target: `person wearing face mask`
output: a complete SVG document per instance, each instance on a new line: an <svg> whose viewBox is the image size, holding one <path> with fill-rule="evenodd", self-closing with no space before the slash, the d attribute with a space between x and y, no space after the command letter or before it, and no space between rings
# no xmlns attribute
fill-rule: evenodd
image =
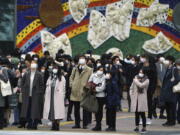
<svg viewBox="0 0 180 135"><path fill-rule="evenodd" d="M135 112L135 120L136 128L134 130L135 132L139 132L139 128L140 116L141 116L143 124L143 127L141 131L142 133L146 132L146 117L145 112L149 111L148 110L147 97L147 92L149 84L149 80L145 73L145 72L142 68L139 73L134 79L132 84L130 88L131 105L131 112Z"/></svg>
<svg viewBox="0 0 180 135"><path fill-rule="evenodd" d="M59 124L60 120L65 118L65 106L64 104L66 81L63 75L62 74L61 69L56 65L54 65L53 68L53 73L48 79L46 86L45 98L43 114L43 118L52 121L52 126L51 130L59 131Z"/></svg>
<svg viewBox="0 0 180 135"><path fill-rule="evenodd" d="M27 71L22 78L21 86L22 96L22 102L21 117L24 121L21 126L21 128L23 127L29 129L36 130L39 121L42 117L43 106L44 90L44 84L42 75L37 69L38 67L36 62L34 61L32 61L30 66L30 70ZM27 122L27 127L26 125Z"/></svg>
<svg viewBox="0 0 180 135"><path fill-rule="evenodd" d="M120 82L118 83L120 90L119 88L120 93L120 97L121 97L122 97L123 87L123 86L125 82L124 80L125 80L123 75L124 75L122 63L121 65L119 56L114 56L112 59L112 63L113 63L112 67L110 71L115 73L115 76L114 77ZM120 98L119 105L117 108L117 111L122 111L121 102L121 98Z"/></svg>
<svg viewBox="0 0 180 135"><path fill-rule="evenodd" d="M96 131L101 131L101 123L103 116L103 108L105 104L105 84L106 86L105 79L106 81L105 77L104 70L102 66L100 66L96 69L98 70L93 74L91 76L88 82L94 82L92 83L96 84L95 93L96 91L96 96L98 103L98 111L95 115L96 121L96 126L91 130Z"/></svg>
<svg viewBox="0 0 180 135"><path fill-rule="evenodd" d="M162 87L162 83L167 69L163 62L165 61L165 59L162 55L158 55L160 56L157 56L157 60L158 60L156 63L157 78L157 82L156 89L153 96L153 115L156 119L157 118L157 114L156 111L157 106L159 103L160 91ZM162 106L160 110L160 114L159 118L162 119L166 119L166 117L164 115L164 110L165 110Z"/></svg>
<svg viewBox="0 0 180 135"><path fill-rule="evenodd" d="M179 125L180 123L180 93L176 93L176 98L177 110L176 108L177 112L176 114L177 116L177 121ZM180 59L177 59L175 63L178 71L178 79L180 83Z"/></svg>
<svg viewBox="0 0 180 135"><path fill-rule="evenodd" d="M152 121L151 121L153 117L153 96L156 89L157 83L157 72L155 62L156 62L154 58L154 57L146 55L143 55L143 58L145 58L145 60L143 64L143 67L142 67L145 71L147 76L148 76L149 81L149 85L147 93L148 97L147 95L148 99L148 115L147 124L150 125L152 124Z"/></svg>
<svg viewBox="0 0 180 135"><path fill-rule="evenodd" d="M139 63L139 58L135 56L131 56L131 60L130 61L132 62L128 63L124 61L121 61L122 64L124 68L124 74L126 75L124 75L126 79L126 84L125 84L127 92L128 105L129 109L128 107L128 112L130 112L130 108L131 102L129 93L130 87L132 83L134 78L139 72L142 67L142 64Z"/></svg>
<svg viewBox="0 0 180 135"><path fill-rule="evenodd" d="M120 96L118 82L114 76L116 75L110 72L107 72L105 77L106 79L106 86L105 90L106 94L106 123L108 126L109 127L105 130L108 131L116 131L116 110L119 104Z"/></svg>
<svg viewBox="0 0 180 135"><path fill-rule="evenodd" d="M70 99L72 102L74 106L75 125L71 128L80 128L80 101L81 101L83 97L84 89L93 71L93 69L92 69L86 65L86 60L85 56L79 56L79 60L78 65L73 68L70 78L70 84L71 92ZM85 118L89 118L84 116L84 115L88 114L84 111L83 112L83 128L86 128L88 123L90 121Z"/></svg>
<svg viewBox="0 0 180 135"><path fill-rule="evenodd" d="M162 85L160 97L160 101L161 105L165 107L167 114L167 121L162 125L165 126L174 126L176 123L176 93L173 93L173 86L174 86L179 82L178 69L174 66L175 58L172 56L167 56L165 62L165 64L167 68L167 70L164 77Z"/></svg>

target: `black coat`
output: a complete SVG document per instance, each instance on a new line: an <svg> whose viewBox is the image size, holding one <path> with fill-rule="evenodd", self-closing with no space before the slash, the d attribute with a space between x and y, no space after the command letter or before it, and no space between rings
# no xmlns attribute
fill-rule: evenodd
<svg viewBox="0 0 180 135"><path fill-rule="evenodd" d="M44 86L42 74L40 72L36 71L34 78L32 91L32 95L31 110L31 114L30 118L33 119L41 119L42 117L43 107L44 91ZM22 88L22 103L21 118L26 118L27 116L29 101L30 84L30 71L26 72L28 73L25 73L22 79L21 90Z"/></svg>
<svg viewBox="0 0 180 135"><path fill-rule="evenodd" d="M115 78L111 78L113 79L107 80L106 85L106 90L105 88L106 94L106 107L109 108L115 107L119 105L120 101L120 93L119 89L120 89L118 86L118 80L115 79Z"/></svg>
<svg viewBox="0 0 180 135"><path fill-rule="evenodd" d="M165 75L162 86L160 98L161 103L164 104L166 102L171 102L175 103L176 101L176 95L177 94L173 93L173 86L174 86L180 81L178 72L177 68L173 67L169 68L168 68ZM172 79L173 78L175 79Z"/></svg>

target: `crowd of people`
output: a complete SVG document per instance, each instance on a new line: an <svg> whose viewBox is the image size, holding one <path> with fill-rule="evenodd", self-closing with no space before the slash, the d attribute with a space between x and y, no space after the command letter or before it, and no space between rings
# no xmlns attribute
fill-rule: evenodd
<svg viewBox="0 0 180 135"><path fill-rule="evenodd" d="M63 50L59 50L56 55L56 58L53 59L48 51L44 51L44 56L40 58L37 54L21 54L1 56L0 59L0 82L1 86L0 97L0 130L9 125L9 116L12 110L14 114L14 125L18 126L18 128L25 128L33 130L37 129L38 125L42 123L41 119L46 119L52 122L51 130L57 131L60 130L60 121L64 119L68 121L73 121L72 116L72 109L74 108L74 117L75 125L71 128L80 128L87 129L89 124L92 122L92 115L95 114L96 126L91 130L96 131L101 131L102 129L101 123L103 116L103 112L106 111L106 121L107 127L106 131L116 131L116 111L122 111L121 102L123 95L123 91L127 91L128 106L129 112L135 112L135 127L134 131L139 132L139 125L142 125L142 132L146 132L146 125L151 124L151 120L158 117L156 111L159 107L160 111L159 119L167 119L163 126L173 126L177 123L180 123L180 92L173 92L173 88L180 82L180 59L176 59L172 56L166 56L160 55L156 56L144 55L137 56L129 55L123 60L118 56L113 56L113 54L102 54L100 59L93 59L91 51L87 56L86 54L73 57L63 54ZM84 108L82 118L81 115L81 103L88 91L95 96L98 104L97 108L97 112L94 113ZM10 87L12 93L7 95ZM91 85L91 88L87 90L87 85ZM145 112L148 112L147 119ZM82 127L81 124L81 117L82 119Z"/></svg>

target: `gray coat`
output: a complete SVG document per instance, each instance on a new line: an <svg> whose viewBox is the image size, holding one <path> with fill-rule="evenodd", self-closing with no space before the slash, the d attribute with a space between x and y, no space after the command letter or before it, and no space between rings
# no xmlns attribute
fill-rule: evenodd
<svg viewBox="0 0 180 135"><path fill-rule="evenodd" d="M42 75L40 72L36 71L34 78L32 91L32 95L31 110L31 114L30 118L33 119L40 119L42 118L43 108L44 91L44 87ZM21 89L22 91L22 103L21 118L26 118L27 116L29 101L30 84L30 76L31 72L29 71L26 73L25 73L22 79Z"/></svg>
<svg viewBox="0 0 180 135"><path fill-rule="evenodd" d="M158 62L157 61L156 66L157 74L158 78L161 83L162 84L164 77L166 73L167 67L165 65Z"/></svg>

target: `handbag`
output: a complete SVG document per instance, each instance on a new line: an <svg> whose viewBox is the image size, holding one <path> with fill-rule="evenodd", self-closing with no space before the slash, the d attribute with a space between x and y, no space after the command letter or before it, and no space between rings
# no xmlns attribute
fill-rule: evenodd
<svg viewBox="0 0 180 135"><path fill-rule="evenodd" d="M91 82L87 82L86 86L84 87L87 89L93 91L95 91L95 89L97 85L95 83Z"/></svg>
<svg viewBox="0 0 180 135"><path fill-rule="evenodd" d="M180 93L180 81L178 84L173 87L173 92L176 93Z"/></svg>
<svg viewBox="0 0 180 135"><path fill-rule="evenodd" d="M80 105L83 109L89 112L97 113L98 111L98 102L94 93L90 90L89 90L84 97L81 102Z"/></svg>
<svg viewBox="0 0 180 135"><path fill-rule="evenodd" d="M12 95L11 85L10 84L9 80L5 83L4 81L0 80L1 86L1 90L2 96L7 96Z"/></svg>
<svg viewBox="0 0 180 135"><path fill-rule="evenodd" d="M18 101L19 95L14 93L15 94L13 94L9 96L8 97L8 104L10 108L13 108L18 106Z"/></svg>

